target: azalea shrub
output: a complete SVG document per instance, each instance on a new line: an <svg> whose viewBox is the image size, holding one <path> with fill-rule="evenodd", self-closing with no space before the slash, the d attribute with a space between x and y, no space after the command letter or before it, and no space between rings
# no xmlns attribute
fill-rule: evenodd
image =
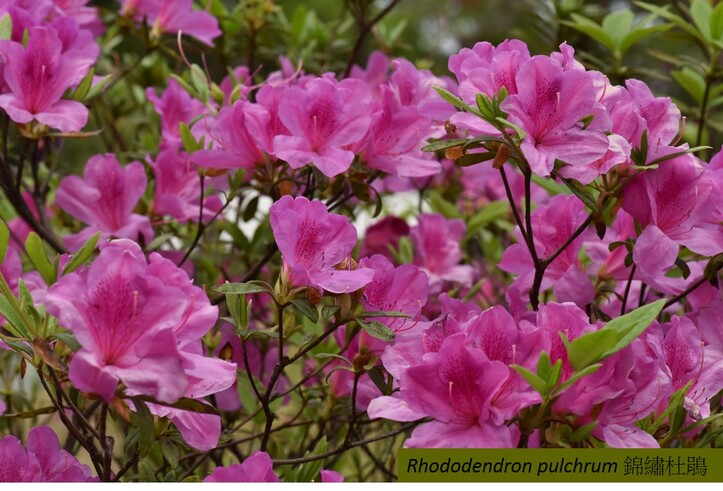
<svg viewBox="0 0 723 491"><path fill-rule="evenodd" d="M590 18L574 11L558 23L598 44L599 58L564 43L544 53L516 38L497 43L481 40L448 55L448 71L432 71L396 54L388 16L400 2L348 1L342 18L326 31L305 6L290 20L275 2L9 0L0 2L0 402L0 481L323 481L395 479L395 453L401 447L723 447L723 301L719 284L723 259L723 156L715 112L723 105L723 4L699 0L675 8L644 4ZM681 108L624 63L637 44L671 34L693 40L701 55L677 58L676 78L698 104Z"/></svg>

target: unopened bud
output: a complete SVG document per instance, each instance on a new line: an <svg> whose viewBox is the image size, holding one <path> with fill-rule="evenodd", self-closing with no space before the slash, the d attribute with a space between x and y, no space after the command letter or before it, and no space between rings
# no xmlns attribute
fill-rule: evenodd
<svg viewBox="0 0 723 491"><path fill-rule="evenodd" d="M456 134L457 129L455 125L448 120L447 119L444 123L444 128L448 136L454 137Z"/></svg>
<svg viewBox="0 0 723 491"><path fill-rule="evenodd" d="M322 297L319 293L317 289L312 287L310 287L306 289L306 297L309 302L313 305L318 305L322 303Z"/></svg>
<svg viewBox="0 0 723 491"><path fill-rule="evenodd" d="M230 361L233 357L234 351L233 353L233 348L230 343L231 342L227 342L222 348L219 353L219 358L225 361Z"/></svg>
<svg viewBox="0 0 723 491"><path fill-rule="evenodd" d="M347 319L351 311L352 301L351 295L347 293L339 294L335 299L335 304L340 307L338 318L343 319Z"/></svg>
<svg viewBox="0 0 723 491"><path fill-rule="evenodd" d="M507 160L510 154L510 148L506 145L500 145L495 156L492 167L495 169L500 169Z"/></svg>
<svg viewBox="0 0 723 491"><path fill-rule="evenodd" d="M464 152L461 145L445 149L445 158L452 160L456 160L460 158L464 155Z"/></svg>

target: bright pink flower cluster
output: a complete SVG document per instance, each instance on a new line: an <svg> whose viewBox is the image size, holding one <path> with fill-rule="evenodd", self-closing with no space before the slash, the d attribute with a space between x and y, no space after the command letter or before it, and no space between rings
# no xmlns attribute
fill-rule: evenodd
<svg viewBox="0 0 723 491"><path fill-rule="evenodd" d="M0 4L0 17L9 13L12 24L12 36L10 40L0 42L0 106L15 123L28 124L34 121L64 132L80 131L85 125L88 117L88 109L80 102L63 98L65 91L77 86L86 75L98 57L100 51L94 37L98 22L96 9L85 6L88 1L62 1L40 0L31 4L18 0ZM27 32L27 44L23 43L24 32Z"/></svg>

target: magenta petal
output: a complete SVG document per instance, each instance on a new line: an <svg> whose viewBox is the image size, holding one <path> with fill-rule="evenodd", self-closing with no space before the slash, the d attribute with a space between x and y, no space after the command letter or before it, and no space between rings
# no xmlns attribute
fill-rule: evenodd
<svg viewBox="0 0 723 491"><path fill-rule="evenodd" d="M320 472L321 482L325 482L329 483L333 482L336 483L340 482L344 482L344 478L342 474L332 470L322 469Z"/></svg>
<svg viewBox="0 0 723 491"><path fill-rule="evenodd" d="M350 271L344 270L334 270L324 271L309 275L309 280L313 285L317 285L327 291L334 293L347 293L356 291L371 282L374 276L374 271L367 268L362 268Z"/></svg>
<svg viewBox="0 0 723 491"><path fill-rule="evenodd" d="M478 425L446 424L438 422L429 422L415 428L410 438L405 441L405 446L411 448L516 448L519 438L519 429L515 426L495 425L488 423Z"/></svg>
<svg viewBox="0 0 723 491"><path fill-rule="evenodd" d="M679 246L665 234L656 225L648 225L636 241L633 252L633 258L635 263L642 273L653 278L657 278L662 276L673 266L678 255Z"/></svg>
<svg viewBox="0 0 723 491"><path fill-rule="evenodd" d="M0 482L20 482L32 479L26 479L26 472L28 469L28 456L20 441L15 436L9 435L0 440ZM35 472L39 473L39 469Z"/></svg>
<svg viewBox="0 0 723 491"><path fill-rule="evenodd" d="M111 368L104 365L91 354L82 350L76 353L71 361L69 371L69 377L75 387L84 392L99 394L102 398L108 402L112 402L119 381L118 377Z"/></svg>
<svg viewBox="0 0 723 491"><path fill-rule="evenodd" d="M210 451L217 446L221 431L221 420L220 416L213 414L207 414L188 411L173 411L168 417L178 429L185 442L191 447L199 451L204 452Z"/></svg>
<svg viewBox="0 0 723 491"><path fill-rule="evenodd" d="M214 472L204 479L204 482L279 482L279 479L273 471L273 465L268 453L257 451L240 464L234 464L227 467L217 467Z"/></svg>
<svg viewBox="0 0 723 491"><path fill-rule="evenodd" d="M8 115L14 122L23 124L31 122L34 118L34 115L27 111L23 103L16 97L12 94L2 94L0 97L0 107L6 111Z"/></svg>
<svg viewBox="0 0 723 491"><path fill-rule="evenodd" d="M410 408L406 402L399 398L387 396L382 396L374 399L368 404L367 412L370 419L375 419L382 418L389 419L394 421L407 422L415 421L424 418L426 414L417 413Z"/></svg>
<svg viewBox="0 0 723 491"><path fill-rule="evenodd" d="M612 448L660 448L660 446L654 437L641 429L634 426L608 425L602 428L602 436L604 441Z"/></svg>
<svg viewBox="0 0 723 491"><path fill-rule="evenodd" d="M183 370L183 361L180 355L176 350L176 337L171 329L165 329L145 339L143 345L139 347L143 350L137 353L139 361L133 365L114 368L114 373L131 389L143 394L147 394L162 402L173 403L183 396L188 383Z"/></svg>
<svg viewBox="0 0 723 491"><path fill-rule="evenodd" d="M63 132L74 132L79 131L86 125L88 118L88 109L81 103L77 101L65 100L61 100L46 109L42 112L35 115L35 119L42 123L51 127L56 128Z"/></svg>

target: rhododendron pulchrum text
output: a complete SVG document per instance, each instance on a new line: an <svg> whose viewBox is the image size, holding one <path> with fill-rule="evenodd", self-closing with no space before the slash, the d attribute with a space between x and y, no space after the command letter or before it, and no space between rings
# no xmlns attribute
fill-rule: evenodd
<svg viewBox="0 0 723 491"><path fill-rule="evenodd" d="M600 59L563 42L552 50L511 38L496 45L484 41L447 53L448 71L400 54L389 15L401 2L348 1L333 32L306 6L287 17L275 2L121 1L119 5L83 0L0 1L0 481L114 481L297 482L394 479L394 452L403 447L579 448L723 447L723 299L719 280L723 262L723 155L720 123L713 112L723 98L723 4L694 0L681 13L640 2L650 15L634 24L635 12L625 9L610 13L599 24L574 12L563 25L600 43ZM695 71L681 57L673 75L697 103L677 105L648 78L624 64L628 50L669 30L705 48Z"/></svg>

